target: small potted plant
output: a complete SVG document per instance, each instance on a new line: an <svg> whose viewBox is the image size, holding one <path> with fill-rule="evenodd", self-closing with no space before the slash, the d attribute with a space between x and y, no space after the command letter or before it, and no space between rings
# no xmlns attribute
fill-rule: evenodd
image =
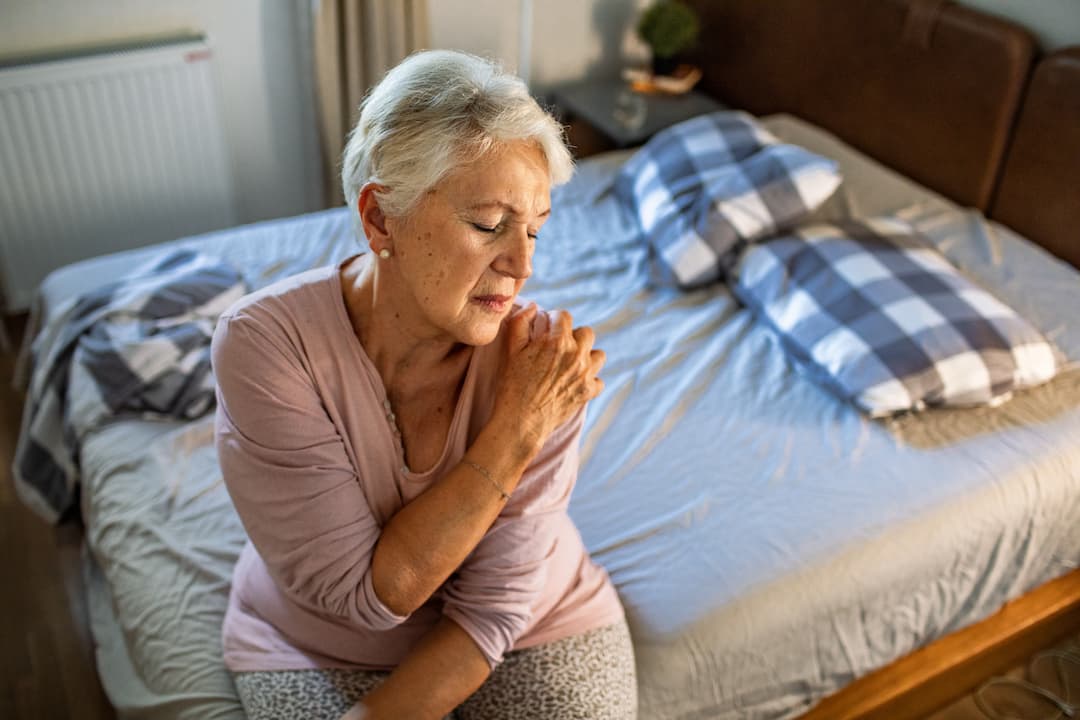
<svg viewBox="0 0 1080 720"><path fill-rule="evenodd" d="M692 47L696 42L699 31L699 21L696 12L679 0L659 0L646 9L642 15L637 26L637 34L652 50L653 75L664 76L672 75L678 64L678 54Z"/></svg>

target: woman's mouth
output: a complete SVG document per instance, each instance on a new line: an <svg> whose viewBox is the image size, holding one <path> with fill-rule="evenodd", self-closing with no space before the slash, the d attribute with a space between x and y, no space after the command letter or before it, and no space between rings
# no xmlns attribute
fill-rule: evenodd
<svg viewBox="0 0 1080 720"><path fill-rule="evenodd" d="M501 313L507 309L512 301L513 297L508 295L480 295L471 297L471 302L483 309L489 312L496 313Z"/></svg>

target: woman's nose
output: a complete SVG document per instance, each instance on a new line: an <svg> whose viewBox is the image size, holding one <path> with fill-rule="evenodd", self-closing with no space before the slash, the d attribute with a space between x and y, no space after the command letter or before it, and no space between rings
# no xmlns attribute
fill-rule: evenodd
<svg viewBox="0 0 1080 720"><path fill-rule="evenodd" d="M532 273L531 259L535 242L529 235L527 230L522 229L520 233L516 233L510 246L500 255L497 269L502 273L519 280L527 279Z"/></svg>

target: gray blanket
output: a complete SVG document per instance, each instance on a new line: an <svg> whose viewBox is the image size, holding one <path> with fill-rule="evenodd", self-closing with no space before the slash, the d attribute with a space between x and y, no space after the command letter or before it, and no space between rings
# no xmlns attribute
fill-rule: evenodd
<svg viewBox="0 0 1080 720"><path fill-rule="evenodd" d="M52 524L66 518L76 504L78 481L78 443L88 432L117 417L155 417L195 419L214 406L214 385L210 365L209 344L217 317L247 290L238 272L209 256L189 250L173 250L150 261L127 276L73 299L55 322L33 342L33 373L12 473L21 499Z"/></svg>

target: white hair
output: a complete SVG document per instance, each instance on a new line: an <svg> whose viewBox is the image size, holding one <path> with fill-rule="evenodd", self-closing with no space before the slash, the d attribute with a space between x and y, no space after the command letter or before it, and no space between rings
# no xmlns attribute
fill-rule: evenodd
<svg viewBox="0 0 1080 720"><path fill-rule="evenodd" d="M343 157L342 180L346 202L354 208L361 188L370 181L384 187L375 193L382 211L391 216L401 216L410 211L423 195L463 161L477 158L507 142L528 141L536 143L546 158L552 185L569 181L574 165L565 144L562 126L532 98L524 82L487 60L458 51L437 50L414 53L388 72L362 101L360 118L350 134Z"/></svg>

